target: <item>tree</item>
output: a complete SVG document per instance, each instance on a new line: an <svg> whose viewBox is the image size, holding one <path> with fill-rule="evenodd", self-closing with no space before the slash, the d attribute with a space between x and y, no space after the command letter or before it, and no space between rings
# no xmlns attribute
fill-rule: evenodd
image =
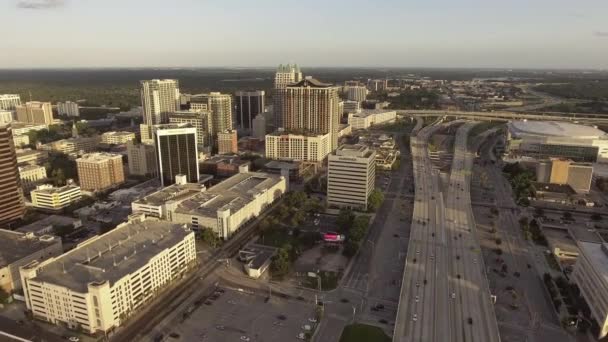
<svg viewBox="0 0 608 342"><path fill-rule="evenodd" d="M290 252L292 249L291 245L287 244L280 248L274 258L273 258L271 270L272 270L273 276L281 278L289 273L291 264L291 259Z"/></svg>
<svg viewBox="0 0 608 342"><path fill-rule="evenodd" d="M201 240L210 246L214 248L215 248L219 245L220 241L219 237L215 233L212 229L208 228L204 228L201 230L200 237L201 235Z"/></svg>
<svg viewBox="0 0 608 342"><path fill-rule="evenodd" d="M369 211L374 212L380 207L384 199L384 197L383 193L378 190L374 189L369 196L368 201L368 209Z"/></svg>
<svg viewBox="0 0 608 342"><path fill-rule="evenodd" d="M0 288L0 303L3 304L7 303L8 300L10 296L11 295L7 292L1 287Z"/></svg>
<svg viewBox="0 0 608 342"><path fill-rule="evenodd" d="M354 222L355 216L351 209L347 208L341 208L340 211L336 221L337 225L344 231L348 231Z"/></svg>
<svg viewBox="0 0 608 342"><path fill-rule="evenodd" d="M502 241L500 238L496 238L495 241L496 244L499 245L503 242Z"/></svg>

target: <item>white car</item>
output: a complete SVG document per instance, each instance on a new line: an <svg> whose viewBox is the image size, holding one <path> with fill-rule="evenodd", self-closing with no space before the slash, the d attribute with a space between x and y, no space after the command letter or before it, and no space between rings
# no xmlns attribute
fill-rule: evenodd
<svg viewBox="0 0 608 342"><path fill-rule="evenodd" d="M416 296L415 298L415 302L419 302L419 296Z"/></svg>
<svg viewBox="0 0 608 342"><path fill-rule="evenodd" d="M296 337L301 340L303 340L307 337L306 336L304 333L300 332Z"/></svg>
<svg viewBox="0 0 608 342"><path fill-rule="evenodd" d="M315 318L309 318L308 321L312 323L317 323L317 319Z"/></svg>
<svg viewBox="0 0 608 342"><path fill-rule="evenodd" d="M70 336L68 340L71 342L78 342L80 341L79 337L73 336L71 338Z"/></svg>
<svg viewBox="0 0 608 342"><path fill-rule="evenodd" d="M312 327L310 325L306 324L302 326L302 329L306 331L308 331L312 330Z"/></svg>
<svg viewBox="0 0 608 342"><path fill-rule="evenodd" d="M250 340L250 338L246 336L241 336L240 339L242 341L249 342Z"/></svg>
<svg viewBox="0 0 608 342"><path fill-rule="evenodd" d="M456 297L455 293L452 293L451 297L453 298L451 299L455 299Z"/></svg>
<svg viewBox="0 0 608 342"><path fill-rule="evenodd" d="M413 317L413 321L417 321L417 314L414 314Z"/></svg>

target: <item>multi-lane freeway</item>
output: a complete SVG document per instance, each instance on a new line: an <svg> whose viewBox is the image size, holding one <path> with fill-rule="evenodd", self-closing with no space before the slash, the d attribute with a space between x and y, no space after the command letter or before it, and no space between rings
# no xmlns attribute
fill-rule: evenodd
<svg viewBox="0 0 608 342"><path fill-rule="evenodd" d="M417 341L472 341L489 342L500 341L497 325L484 272L483 262L475 232L475 226L470 204L469 177L474 156L467 150L467 138L470 128L475 124L467 123L457 130L452 168L446 191L442 191L439 174L432 166L428 152L428 139L439 127L434 125L423 128L411 140L415 185L415 202L407 256L393 338L394 342Z"/></svg>

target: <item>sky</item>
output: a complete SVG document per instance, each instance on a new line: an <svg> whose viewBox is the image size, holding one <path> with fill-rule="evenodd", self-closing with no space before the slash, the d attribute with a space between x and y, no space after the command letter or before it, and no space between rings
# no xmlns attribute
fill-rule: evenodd
<svg viewBox="0 0 608 342"><path fill-rule="evenodd" d="M608 0L282 0L0 0L0 68L153 67L267 67L294 61L303 66L352 67L453 67L476 68L565 68L608 69Z"/></svg>

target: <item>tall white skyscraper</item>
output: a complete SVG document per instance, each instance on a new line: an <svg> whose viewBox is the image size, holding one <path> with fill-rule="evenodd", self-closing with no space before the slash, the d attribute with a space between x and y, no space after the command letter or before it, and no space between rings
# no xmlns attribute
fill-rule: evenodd
<svg viewBox="0 0 608 342"><path fill-rule="evenodd" d="M282 106L281 103L281 99L278 95L280 89L285 89L288 85L302 81L302 73L298 65L296 64L291 65L291 64L284 65L280 64L275 74L273 103L275 126L276 128L283 127L283 122L282 120L284 116L281 111Z"/></svg>
<svg viewBox="0 0 608 342"><path fill-rule="evenodd" d="M148 80L140 81L141 87L141 96L143 115L143 124L141 130L142 136L142 140L148 140L152 139L152 126L168 122L168 114L179 110L180 100L179 84L178 80L168 79L159 80L159 79Z"/></svg>
<svg viewBox="0 0 608 342"><path fill-rule="evenodd" d="M58 115L65 115L73 117L78 117L79 115L79 106L77 103L69 101L65 101L67 102L58 102L57 105L57 109Z"/></svg>
<svg viewBox="0 0 608 342"><path fill-rule="evenodd" d="M15 110L17 106L21 105L20 95L16 94L0 94L0 110Z"/></svg>
<svg viewBox="0 0 608 342"><path fill-rule="evenodd" d="M190 102L191 108L197 110L205 108L211 112L211 125L212 129L211 134L213 138L213 144L217 145L216 137L218 133L233 129L233 115L232 96L228 94L224 94L217 92L211 92L208 94L193 95Z"/></svg>

